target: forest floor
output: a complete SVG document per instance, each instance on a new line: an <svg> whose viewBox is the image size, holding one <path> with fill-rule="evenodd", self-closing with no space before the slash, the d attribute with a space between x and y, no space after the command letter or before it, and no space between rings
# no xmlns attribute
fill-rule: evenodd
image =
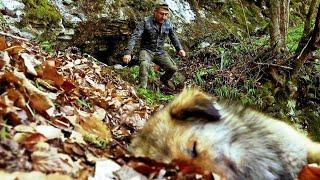
<svg viewBox="0 0 320 180"><path fill-rule="evenodd" d="M0 39L0 152L1 158L0 163L0 179L26 179L30 178L43 179L110 179L114 178L125 179L134 177L142 179L153 178L175 178L188 177L193 178L202 176L212 180L212 175L190 173L190 168L180 168L175 164L166 164L146 158L136 158L128 153L126 148L133 134L139 130L154 111L161 107L155 104L151 106L138 96L134 87L128 83L120 79L118 75L103 64L88 55L83 55L75 48L70 48L54 55L44 51L40 45L35 42L24 41L13 36L7 36Z"/></svg>

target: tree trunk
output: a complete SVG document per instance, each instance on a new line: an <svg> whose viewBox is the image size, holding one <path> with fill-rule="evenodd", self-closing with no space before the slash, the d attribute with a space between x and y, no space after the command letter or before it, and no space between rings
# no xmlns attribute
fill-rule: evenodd
<svg viewBox="0 0 320 180"><path fill-rule="evenodd" d="M308 12L306 16L306 20L304 26L303 36L306 36L310 33L311 29L311 23L314 12L315 12L319 2L317 1L319 0L311 0Z"/></svg>
<svg viewBox="0 0 320 180"><path fill-rule="evenodd" d="M280 51L283 46L283 39L281 38L280 25L279 17L280 15L280 2L277 0L270 0L270 38L270 45L273 47L275 47L276 52L280 52Z"/></svg>
<svg viewBox="0 0 320 180"><path fill-rule="evenodd" d="M270 24L269 22L270 28L270 46L275 47L275 51L279 53L283 50L285 49L285 43L287 32L289 20L289 8L290 0L281 0L283 1L275 0L270 0L270 9L269 7L270 13Z"/></svg>
<svg viewBox="0 0 320 180"><path fill-rule="evenodd" d="M303 66L309 55L318 48L319 48L320 38L320 6L319 4L316 20L315 25L312 33L311 34L310 32L311 36L308 41L308 42L304 48L303 48L296 61L295 62L294 68L291 75L291 81L296 82L298 74Z"/></svg>
<svg viewBox="0 0 320 180"><path fill-rule="evenodd" d="M280 17L279 15L280 23L280 29L281 37L283 42L283 46L285 46L286 38L287 33L289 24L289 8L290 0L283 0L281 1L280 2Z"/></svg>

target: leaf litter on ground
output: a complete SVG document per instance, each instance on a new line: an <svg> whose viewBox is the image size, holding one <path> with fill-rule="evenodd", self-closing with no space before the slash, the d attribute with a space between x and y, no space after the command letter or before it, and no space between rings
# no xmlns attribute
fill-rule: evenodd
<svg viewBox="0 0 320 180"><path fill-rule="evenodd" d="M0 37L0 127L1 131L0 152L2 159L0 163L0 177L7 178L27 179L31 177L42 179L60 178L65 179L104 179L108 178L123 179L134 177L138 179L159 178L176 178L182 177L178 166L165 164L141 157L135 157L126 151L126 147L134 133L141 129L146 121L154 111L155 107L149 107L146 102L138 97L134 87L119 78L112 70L93 58L83 56L74 47L52 54L42 51L40 45L35 42L20 42L10 38Z"/></svg>
<svg viewBox="0 0 320 180"><path fill-rule="evenodd" d="M135 132L142 128L144 124L157 107L149 107L143 100L139 98L133 86L122 80L110 69L90 56L86 58L74 47L52 54L44 52L36 42L22 42L0 36L0 153L1 157L0 164L0 179L88 179L93 180L102 179L214 179L216 175L191 166L187 163L177 161L170 164L155 161L145 157L135 157L126 150L127 146ZM318 177L319 169L306 166L298 178L311 177Z"/></svg>

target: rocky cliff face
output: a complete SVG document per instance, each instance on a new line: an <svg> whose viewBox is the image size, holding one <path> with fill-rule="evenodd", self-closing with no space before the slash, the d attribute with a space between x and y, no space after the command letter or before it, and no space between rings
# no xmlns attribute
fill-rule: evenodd
<svg viewBox="0 0 320 180"><path fill-rule="evenodd" d="M98 0L94 1L86 0L41 0L37 1L31 0L2 0L0 7L4 19L13 32L27 38L31 39L38 38L58 44L58 48L63 48L71 45L80 47L84 51L94 55L103 62L110 62L117 61L120 52L126 45L128 39L137 22L147 15L152 14L152 0L121 0ZM239 30L245 26L249 26L253 32L259 23L259 20L251 19L253 10L257 8L248 4L242 4L225 1L213 1L209 3L197 3L197 1L187 0L166 0L170 7L171 11L171 18L176 28L182 42L186 49L197 46L205 41L210 44L214 41L217 36L222 37L242 33L247 34ZM239 25L238 29L235 24Z"/></svg>

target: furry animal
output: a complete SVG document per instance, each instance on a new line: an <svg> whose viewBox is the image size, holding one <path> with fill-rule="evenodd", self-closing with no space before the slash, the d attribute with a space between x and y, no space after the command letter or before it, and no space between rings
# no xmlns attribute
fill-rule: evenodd
<svg viewBox="0 0 320 180"><path fill-rule="evenodd" d="M216 99L196 89L185 89L173 102L157 113L148 121L144 127L133 140L129 148L136 156L144 156L165 162L170 162L174 160L184 161L217 174L224 179L232 180L239 179L255 179L259 180L282 179L296 179L301 169L308 163L319 162L320 158L320 145L314 142L288 125L283 122L276 120L254 110L237 105L224 102L217 102Z"/></svg>

